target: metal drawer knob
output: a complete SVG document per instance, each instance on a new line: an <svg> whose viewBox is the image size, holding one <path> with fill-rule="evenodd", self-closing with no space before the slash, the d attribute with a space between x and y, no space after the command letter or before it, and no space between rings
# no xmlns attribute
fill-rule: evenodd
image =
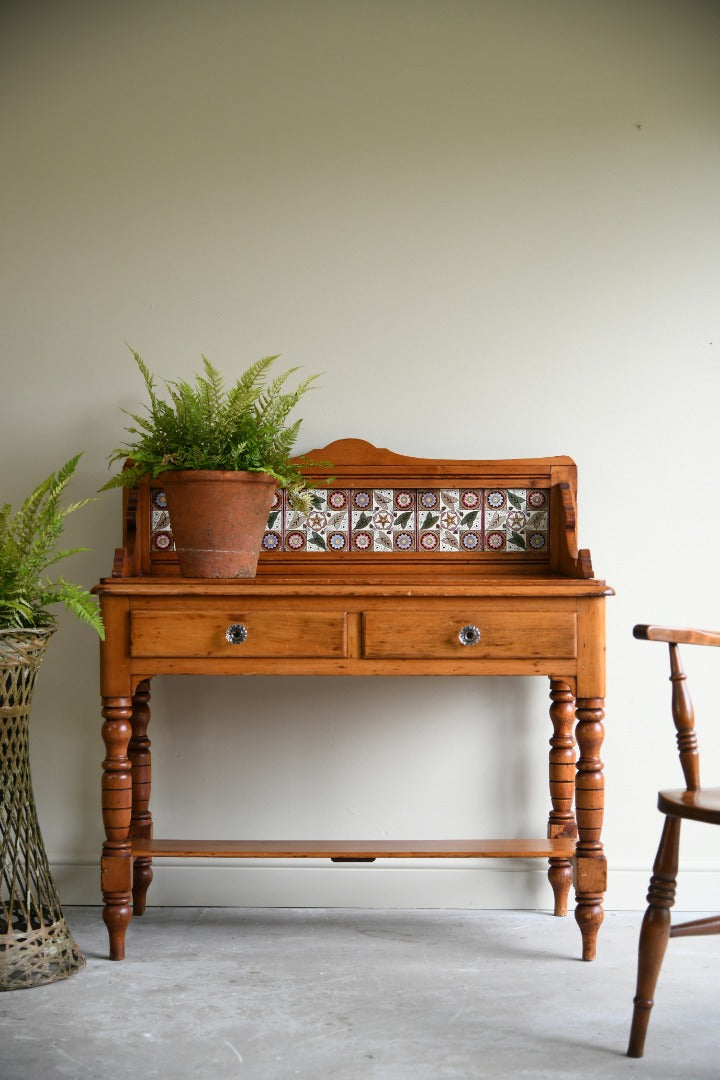
<svg viewBox="0 0 720 1080"><path fill-rule="evenodd" d="M229 644L238 645L244 643L248 636L248 631L246 626L240 623L234 623L227 627L225 637Z"/></svg>
<svg viewBox="0 0 720 1080"><path fill-rule="evenodd" d="M481 636L480 629L476 626L471 624L467 624L460 629L458 636L460 643L464 646L474 646L479 643Z"/></svg>

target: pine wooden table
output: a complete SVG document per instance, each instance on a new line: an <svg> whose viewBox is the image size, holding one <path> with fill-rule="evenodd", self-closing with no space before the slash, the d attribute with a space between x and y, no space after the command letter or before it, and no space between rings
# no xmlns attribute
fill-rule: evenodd
<svg viewBox="0 0 720 1080"><path fill-rule="evenodd" d="M607 870L601 838L605 790L601 754L605 689L605 598L613 591L593 574L588 550L578 550L576 534L576 467L569 457L491 461L425 459L401 456L351 438L310 453L310 460L332 462L333 482L315 490L313 511L305 518L279 492L268 522L256 578L204 581L179 577L163 492L151 483L125 494L123 546L116 552L113 574L97 586L107 630L100 657L104 748L102 809L105 832L101 875L111 959L122 959L130 916L143 914L154 859L163 857L326 858L336 861L417 858L547 858L556 914L564 916L573 879L584 960L594 958ZM175 675L403 675L546 676L550 681L549 818L545 835L533 838L365 841L154 839L150 806L149 687L154 676Z"/></svg>

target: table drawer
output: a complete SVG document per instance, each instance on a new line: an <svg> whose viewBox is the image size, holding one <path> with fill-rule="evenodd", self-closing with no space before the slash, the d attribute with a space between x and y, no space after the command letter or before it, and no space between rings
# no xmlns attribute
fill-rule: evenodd
<svg viewBox="0 0 720 1080"><path fill-rule="evenodd" d="M229 610L221 612L169 611L160 613L136 611L131 614L130 650L133 657L229 657L241 659L245 657L316 657L341 658L347 655L346 615L342 612L286 612Z"/></svg>
<svg viewBox="0 0 720 1080"><path fill-rule="evenodd" d="M410 611L367 612L363 616L363 656L370 658L430 659L575 658L577 651L576 616L574 611L535 611L531 612L505 611L486 612L481 609L436 612ZM475 628L480 634L475 642ZM464 645L461 636L470 641Z"/></svg>

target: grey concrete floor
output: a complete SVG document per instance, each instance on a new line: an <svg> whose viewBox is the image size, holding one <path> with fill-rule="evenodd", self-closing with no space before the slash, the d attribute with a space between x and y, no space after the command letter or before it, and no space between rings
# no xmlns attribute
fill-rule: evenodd
<svg viewBox="0 0 720 1080"><path fill-rule="evenodd" d="M717 1005L719 938L674 939L670 942L643 1060L626 1059L640 913L608 913L600 933L598 960L588 964L579 960L579 933L573 921L531 911L368 910L152 908L129 928L126 961L111 963L99 908L66 908L65 914L88 965L65 981L0 995L0 1075L3 1080L167 1080L286 1080L441 1080L445 1078L650 1078L654 1080L716 1080L720 1075Z"/></svg>

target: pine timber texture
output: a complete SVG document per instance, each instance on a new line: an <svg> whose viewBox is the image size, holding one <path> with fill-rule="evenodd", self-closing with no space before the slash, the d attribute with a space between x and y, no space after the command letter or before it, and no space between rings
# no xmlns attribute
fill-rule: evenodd
<svg viewBox="0 0 720 1080"><path fill-rule="evenodd" d="M112 574L97 585L107 636L101 647L101 688L105 744L103 812L106 834L101 867L111 958L122 959L130 916L143 914L155 858L326 859L342 862L419 858L547 858L556 915L566 914L570 885L574 882L583 959L594 958L607 870L601 839L605 779L600 755L604 730L605 662L605 599L613 591L593 574L589 550L577 547L577 468L569 457L504 460L440 460L403 456L351 438L308 453L308 460L331 462L331 489L410 491L534 492L548 515L545 550L479 551L262 552L255 579L209 580L180 577L175 553L151 549L152 491L147 483L123 494L123 545L116 550ZM549 819L534 838L344 841L153 839L151 806L150 693L153 677L178 674L217 675L383 675L544 676L550 680ZM212 794L213 777L207 777L208 797Z"/></svg>

